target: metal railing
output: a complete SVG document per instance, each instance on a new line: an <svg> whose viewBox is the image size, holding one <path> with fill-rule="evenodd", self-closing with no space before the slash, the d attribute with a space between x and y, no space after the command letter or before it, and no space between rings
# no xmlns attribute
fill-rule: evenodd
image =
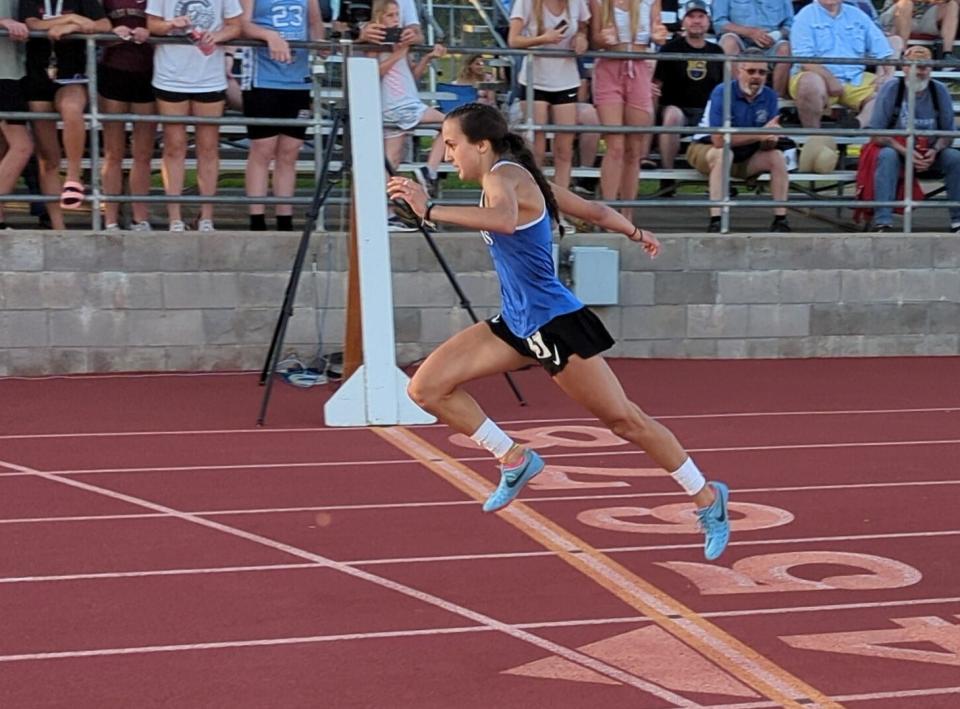
<svg viewBox="0 0 960 709"><path fill-rule="evenodd" d="M523 131L594 133L675 133L683 136L704 133L720 134L724 140L723 199L630 199L609 201L612 205L621 207L658 206L691 207L720 207L722 211L722 230L727 232L731 208L806 207L868 207L887 206L904 209L904 232L911 232L913 211L919 208L959 207L960 203L942 199L917 201L907 189L903 200L885 202L857 200L840 195L826 199L809 198L749 200L730 198L731 139L733 135L766 134L788 137L820 135L847 138L864 138L865 129L835 128L740 128L731 125L731 92L724 92L723 124L720 128L645 126L574 125L538 124L532 118L533 85L532 62L528 62L525 119L514 128ZM248 198L244 195L220 194L207 196L154 194L144 195L105 195L100 185L100 129L104 123L150 121L160 123L238 125L304 125L314 136L314 175L320 175L323 139L337 139L329 134L332 122L326 114L333 103L324 95L331 87L318 78L326 74L314 73L312 118L308 119L284 119L250 118L235 114L211 117L102 113L96 100L90 100L85 118L89 125L90 193L87 199L91 206L94 230L101 229L100 207L107 202L245 204L254 199L257 203L307 205L312 201L310 196ZM908 81L906 93L908 123L905 130L878 130L869 132L870 136L906 136L907 147L905 165L908 185L914 174L913 146L919 136L956 138L958 131L916 130L913 111L917 95ZM593 58L719 61L724 63L724 83L730 82L736 57L721 55L687 54L644 54L621 52L588 52L584 56ZM114 34L75 35L69 39L86 42L88 89L91 99L97 95L97 43L117 41ZM333 53L334 58L358 51L377 51L377 45L360 45L342 39L338 42L289 42L294 47ZM802 57L764 57L764 61L813 64L864 64L864 60ZM562 50L497 48L497 56L516 57L526 55L572 57L574 52ZM0 195L0 202L55 201L58 195L17 194ZM0 113L0 119L25 120L58 120L57 113ZM869 60L877 66L906 66L917 64L938 66L938 62L891 60ZM452 47L451 54L490 54L491 47ZM234 40L228 46L263 47L265 43L249 40ZM157 44L187 42L186 38L159 37L149 40ZM343 205L349 203L348 197L332 197L327 203ZM31 37L46 37L45 32L32 32Z"/></svg>

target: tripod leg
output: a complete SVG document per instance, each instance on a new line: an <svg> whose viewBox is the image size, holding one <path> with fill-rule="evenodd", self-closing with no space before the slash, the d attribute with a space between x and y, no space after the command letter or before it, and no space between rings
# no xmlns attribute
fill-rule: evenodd
<svg viewBox="0 0 960 709"><path fill-rule="evenodd" d="M292 268L269 350L261 373L260 384L266 386L257 421L258 426L264 423L272 389L273 377L280 355L288 321L294 312L294 303L304 262L308 251L310 239L322 207L331 189L326 183L333 151L333 146L342 121L341 112L334 112L331 131L332 138L323 157L323 167L315 189L313 200L306 216L306 220ZM344 161L349 159L345 154Z"/></svg>

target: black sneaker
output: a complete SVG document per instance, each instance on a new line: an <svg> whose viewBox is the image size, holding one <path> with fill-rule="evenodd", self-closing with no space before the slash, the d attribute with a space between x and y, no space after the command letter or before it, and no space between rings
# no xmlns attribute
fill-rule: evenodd
<svg viewBox="0 0 960 709"><path fill-rule="evenodd" d="M676 180L670 179L662 179L660 182L660 196L666 198L673 197L676 193L677 188L676 184Z"/></svg>
<svg viewBox="0 0 960 709"><path fill-rule="evenodd" d="M892 225L886 224L876 224L873 228L873 232L878 233L892 233L893 229Z"/></svg>
<svg viewBox="0 0 960 709"><path fill-rule="evenodd" d="M788 222L784 219L775 219L772 223L770 229L771 232L782 233L788 233L793 232Z"/></svg>
<svg viewBox="0 0 960 709"><path fill-rule="evenodd" d="M721 233L721 223L718 219L717 221L711 220L708 225L706 229L706 233Z"/></svg>

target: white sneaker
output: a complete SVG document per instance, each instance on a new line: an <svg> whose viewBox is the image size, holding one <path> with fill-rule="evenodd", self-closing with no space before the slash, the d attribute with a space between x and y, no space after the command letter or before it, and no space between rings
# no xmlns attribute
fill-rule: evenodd
<svg viewBox="0 0 960 709"><path fill-rule="evenodd" d="M153 230L151 224L147 221L141 221L133 224L130 228L131 231L136 232L152 232Z"/></svg>
<svg viewBox="0 0 960 709"><path fill-rule="evenodd" d="M109 224L105 224L102 230L103 232L107 232L114 233L120 231L120 227L118 223L111 223Z"/></svg>
<svg viewBox="0 0 960 709"><path fill-rule="evenodd" d="M209 219L200 219L197 223L197 232L214 232L215 230L213 221Z"/></svg>
<svg viewBox="0 0 960 709"><path fill-rule="evenodd" d="M169 231L179 233L187 231L186 224L181 220L172 220L169 225Z"/></svg>

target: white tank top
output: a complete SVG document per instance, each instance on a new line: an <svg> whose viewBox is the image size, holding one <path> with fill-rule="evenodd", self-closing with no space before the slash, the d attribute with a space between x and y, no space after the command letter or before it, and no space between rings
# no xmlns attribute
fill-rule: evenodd
<svg viewBox="0 0 960 709"><path fill-rule="evenodd" d="M654 0L639 0L637 31L635 36L631 40L630 23L630 12L614 6L614 20L619 43L631 43L643 45L649 45L651 41L651 14Z"/></svg>

